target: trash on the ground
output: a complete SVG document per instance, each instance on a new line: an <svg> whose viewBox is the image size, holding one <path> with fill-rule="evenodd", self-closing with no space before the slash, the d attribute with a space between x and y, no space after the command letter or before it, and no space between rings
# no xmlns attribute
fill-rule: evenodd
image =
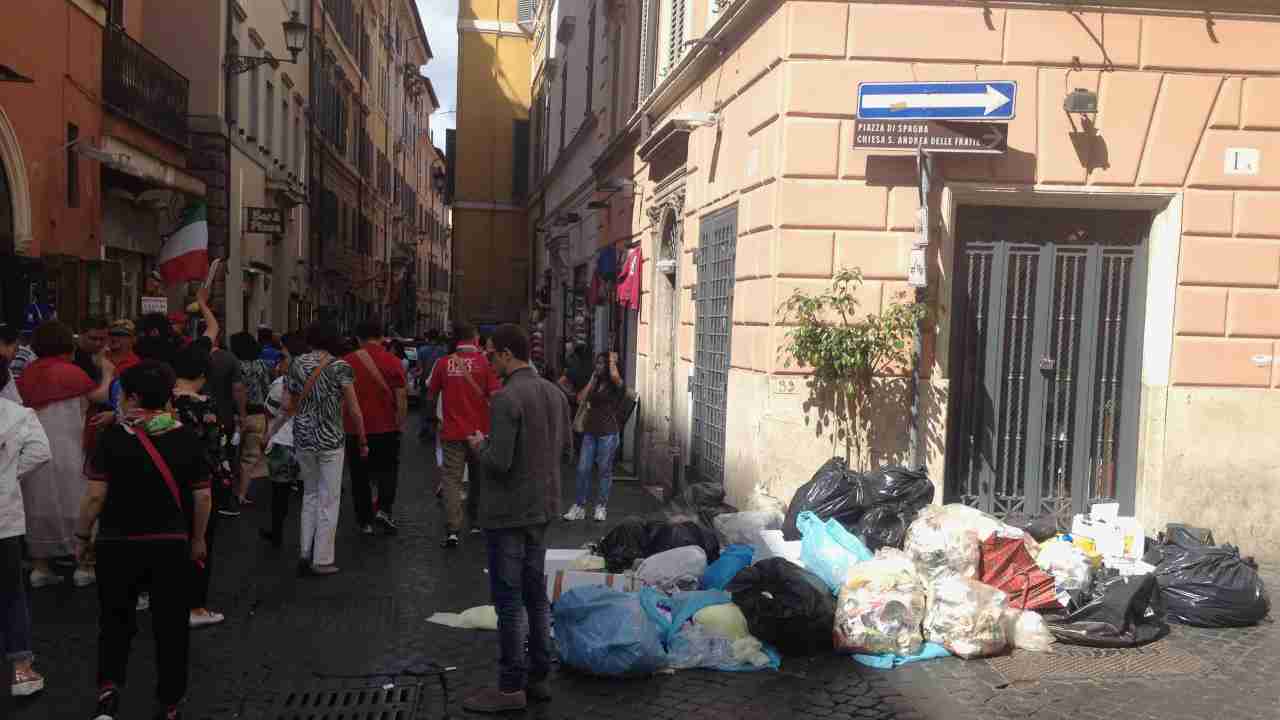
<svg viewBox="0 0 1280 720"><path fill-rule="evenodd" d="M1105 559L1141 559L1145 552L1145 535L1141 524L1133 517L1122 517L1114 514L1119 505L1113 504L1094 505L1089 515L1077 514L1073 517L1071 536L1091 539L1097 552ZM1101 511L1100 515L1093 514Z"/></svg>
<svg viewBox="0 0 1280 720"><path fill-rule="evenodd" d="M1046 609L1060 606L1055 589L1055 577L1039 567L1021 538L1013 538L995 534L980 544L980 564L978 576L979 581L1005 592L1010 607L1022 610Z"/></svg>
<svg viewBox="0 0 1280 720"><path fill-rule="evenodd" d="M973 578L977 576L979 561L979 537L975 527L980 519L970 513L982 513L962 505L947 505L940 507L932 506L924 508L908 530L903 548L916 564L918 570L928 583L933 583L951 575Z"/></svg>
<svg viewBox="0 0 1280 720"><path fill-rule="evenodd" d="M781 500L769 494L766 484L762 480L756 487L754 491L748 498L745 504L741 509L745 512L764 512L784 517L788 506Z"/></svg>
<svg viewBox="0 0 1280 720"><path fill-rule="evenodd" d="M741 609L731 602L723 604L712 605L698 610L694 615L694 621L713 634L734 640L750 637L750 632L747 620Z"/></svg>
<svg viewBox="0 0 1280 720"><path fill-rule="evenodd" d="M668 666L674 669L701 668L735 672L777 668L781 657L764 647L759 640L749 635L736 638L718 634L709 626L697 624L696 618L699 613L714 607L731 605L731 597L727 592L715 591L680 592L669 596L650 588L645 588L639 593L642 605L657 625L667 652Z"/></svg>
<svg viewBox="0 0 1280 720"><path fill-rule="evenodd" d="M1142 560L1113 560L1107 561L1107 567L1116 571L1121 575L1125 576L1142 575L1155 573L1157 567Z"/></svg>
<svg viewBox="0 0 1280 720"><path fill-rule="evenodd" d="M558 602L564 594L573 589L577 588L599 586L621 591L633 591L639 588L640 584L631 573L613 573L567 570L561 570L551 574L546 574L548 599L554 604Z"/></svg>
<svg viewBox="0 0 1280 720"><path fill-rule="evenodd" d="M918 515L919 508L901 503L871 507L861 517L853 530L856 535L860 537L868 548L873 551L883 548L902 549L908 528Z"/></svg>
<svg viewBox="0 0 1280 720"><path fill-rule="evenodd" d="M606 534L599 544L599 552L605 559L607 568L614 573L632 569L636 561L646 556L646 549L649 543L649 528L641 518L626 518Z"/></svg>
<svg viewBox="0 0 1280 720"><path fill-rule="evenodd" d="M460 629L491 630L497 630L498 619L494 605L487 605L468 609L460 613L435 613L427 619L427 622Z"/></svg>
<svg viewBox="0 0 1280 720"><path fill-rule="evenodd" d="M641 561L635 572L635 579L643 585L668 594L699 589L701 579L707 568L707 557L704 549L696 545L675 548L655 554Z"/></svg>
<svg viewBox="0 0 1280 720"><path fill-rule="evenodd" d="M907 664L921 661L949 657L953 656L945 647L937 643L926 642L917 654L906 656L902 656L890 653L876 655L866 654L854 654L854 660L865 666L880 669L892 669Z"/></svg>
<svg viewBox="0 0 1280 720"><path fill-rule="evenodd" d="M1041 543L1057 535L1058 531L1056 516L1047 514L1034 518L1019 514L1006 517L1005 521L1007 525L1020 529L1032 537L1037 543Z"/></svg>
<svg viewBox="0 0 1280 720"><path fill-rule="evenodd" d="M588 557L592 554L587 549L550 549L546 550L544 562L544 572L549 575L561 570L584 569L575 567L575 563L584 557Z"/></svg>
<svg viewBox="0 0 1280 720"><path fill-rule="evenodd" d="M1167 523L1165 532L1158 539L1161 544L1188 545L1192 546L1199 545L1212 546L1216 544L1212 530L1205 528L1194 527L1179 523Z"/></svg>
<svg viewBox="0 0 1280 720"><path fill-rule="evenodd" d="M1050 630L1060 642L1094 647L1111 648L1137 647L1155 641L1168 633L1169 628L1164 619L1164 612L1155 575L1130 576L1116 576L1099 583L1092 599L1063 617L1046 617Z"/></svg>
<svg viewBox="0 0 1280 720"><path fill-rule="evenodd" d="M782 558L769 558L741 571L726 588L732 594L733 602L743 611L752 635L775 647L785 655L804 656L826 653L833 649L832 632L834 625L834 599L824 582L817 576Z"/></svg>
<svg viewBox="0 0 1280 720"><path fill-rule="evenodd" d="M1231 545L1214 546L1165 544L1159 547L1160 561L1154 572L1166 607L1168 621L1202 627L1237 627L1257 624L1271 612L1269 595L1252 559L1241 558L1238 549Z"/></svg>
<svg viewBox="0 0 1280 720"><path fill-rule="evenodd" d="M923 642L921 627L925 618L927 590L912 561L903 551L884 547L870 560L853 566L838 596L835 614L835 644L838 651L877 655L888 653L909 656L919 653Z"/></svg>
<svg viewBox="0 0 1280 720"><path fill-rule="evenodd" d="M764 547L763 531L781 530L785 517L782 512L770 511L747 511L717 516L712 522L720 543L724 546L737 544L748 545L758 548Z"/></svg>
<svg viewBox="0 0 1280 720"><path fill-rule="evenodd" d="M754 557L755 549L749 545L736 544L724 547L718 559L706 567L701 579L701 588L707 590L723 590L738 572L746 567L750 566Z"/></svg>
<svg viewBox="0 0 1280 720"><path fill-rule="evenodd" d="M1018 610L1010 607L1008 618L1010 625L1010 637L1011 645L1016 648L1036 652L1048 652L1055 639L1047 624L1041 614L1032 610Z"/></svg>
<svg viewBox="0 0 1280 720"><path fill-rule="evenodd" d="M833 594L842 587L848 575L849 570L854 564L870 560L873 555L857 537L853 535L834 519L822 521L814 513L805 511L797 519L797 526L801 533L801 560L805 568L822 578Z"/></svg>
<svg viewBox="0 0 1280 720"><path fill-rule="evenodd" d="M693 545L703 547L708 563L718 559L720 545L715 533L712 529L691 521L674 520L676 521L655 521L648 526L648 542L645 548L645 558L668 550Z"/></svg>
<svg viewBox="0 0 1280 720"><path fill-rule="evenodd" d="M1009 644L1007 623L1005 617L1007 602L1005 593L970 578L959 575L947 575L932 585L928 602L928 610L924 625L924 635L927 640L941 644L954 654L967 659L995 655L1005 651Z"/></svg>
<svg viewBox="0 0 1280 720"><path fill-rule="evenodd" d="M602 556L587 553L580 556L571 563L568 569L573 570L601 572L606 570L606 563Z"/></svg>
<svg viewBox="0 0 1280 720"><path fill-rule="evenodd" d="M623 592L604 587L590 586L574 588L565 593L553 607L553 621L561 660L566 665L585 672L607 676L622 676L654 673L668 664L658 625L641 603L640 594Z"/></svg>
<svg viewBox="0 0 1280 720"><path fill-rule="evenodd" d="M802 541L785 541L782 530L767 530L762 532L764 543L763 548L758 548L752 563L775 557L783 558L795 564L802 566L801 554L802 550Z"/></svg>
<svg viewBox="0 0 1280 720"><path fill-rule="evenodd" d="M1085 552L1064 538L1054 538L1042 544L1040 552L1036 559L1038 565L1055 577L1055 592L1058 602L1064 607L1069 606L1073 600L1088 592L1095 567Z"/></svg>
<svg viewBox="0 0 1280 720"><path fill-rule="evenodd" d="M822 465L813 476L811 480L796 491L789 505L783 529L785 539L789 541L799 540L801 535L795 523L801 512L812 512L823 520L833 518L845 525L854 525L867 507L862 498L858 474L850 470L844 458L833 457Z"/></svg>

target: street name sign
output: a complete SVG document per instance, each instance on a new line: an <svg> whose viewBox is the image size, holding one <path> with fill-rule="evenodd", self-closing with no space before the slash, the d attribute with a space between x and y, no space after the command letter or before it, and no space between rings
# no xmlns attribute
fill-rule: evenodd
<svg viewBox="0 0 1280 720"><path fill-rule="evenodd" d="M951 153L1004 154L1007 150L1007 127L1001 123L922 121L898 121L856 120L854 131L854 148L876 150L914 150L921 149L927 152Z"/></svg>
<svg viewBox="0 0 1280 720"><path fill-rule="evenodd" d="M1012 81L993 81L989 82L922 82L900 83L866 82L858 84L857 117L863 120L963 120L997 122L1008 122L1015 117L1017 83Z"/></svg>

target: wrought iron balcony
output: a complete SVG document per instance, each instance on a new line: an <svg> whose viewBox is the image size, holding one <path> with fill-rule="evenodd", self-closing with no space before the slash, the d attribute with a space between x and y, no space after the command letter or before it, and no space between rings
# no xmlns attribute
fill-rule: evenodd
<svg viewBox="0 0 1280 720"><path fill-rule="evenodd" d="M180 145L188 145L187 119L189 95L189 80L128 35L123 29L111 27L106 30L103 48L103 93L104 103L110 111L127 118L171 141Z"/></svg>

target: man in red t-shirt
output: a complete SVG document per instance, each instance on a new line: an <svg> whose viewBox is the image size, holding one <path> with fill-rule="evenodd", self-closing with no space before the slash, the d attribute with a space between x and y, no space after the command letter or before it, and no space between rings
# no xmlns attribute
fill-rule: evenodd
<svg viewBox="0 0 1280 720"><path fill-rule="evenodd" d="M427 408L434 407L438 394L443 393L443 422L440 432L444 458L443 479L447 531L441 547L454 548L458 546L463 523L462 477L464 466L469 466L473 491L479 484L477 474L479 470L467 442L469 436L477 432L487 434L489 430L489 398L501 388L501 384L478 344L479 338L476 328L469 323L459 322L454 325L454 336L458 342L457 351L438 360L432 371L427 391Z"/></svg>
<svg viewBox="0 0 1280 720"><path fill-rule="evenodd" d="M358 526L361 534L372 535L374 522L387 534L394 535L399 531L393 517L393 508L396 496L400 453L400 430L407 413L407 378L400 360L383 348L383 331L377 323L365 320L354 329L361 348L341 358L354 369L354 389L358 400L368 444L368 457L360 457L358 428L344 407L344 424L347 436L347 456L350 460L354 503ZM375 516L371 489L376 482L378 510Z"/></svg>

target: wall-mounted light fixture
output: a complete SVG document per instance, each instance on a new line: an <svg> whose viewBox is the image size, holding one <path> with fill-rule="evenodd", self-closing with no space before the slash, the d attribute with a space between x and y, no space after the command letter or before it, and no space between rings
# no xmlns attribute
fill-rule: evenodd
<svg viewBox="0 0 1280 720"><path fill-rule="evenodd" d="M301 21L299 12L295 10L291 14L290 18L282 23L286 46L292 57L291 61L265 56L243 56L236 54L230 54L226 57L225 66L231 75L241 74L263 64L270 63L274 65L279 62L296 63L299 55L305 47L308 30L307 24Z"/></svg>
<svg viewBox="0 0 1280 720"><path fill-rule="evenodd" d="M1070 114L1076 114L1084 116L1094 115L1098 114L1098 93L1081 88L1076 88L1065 96L1063 104L1064 111Z"/></svg>

